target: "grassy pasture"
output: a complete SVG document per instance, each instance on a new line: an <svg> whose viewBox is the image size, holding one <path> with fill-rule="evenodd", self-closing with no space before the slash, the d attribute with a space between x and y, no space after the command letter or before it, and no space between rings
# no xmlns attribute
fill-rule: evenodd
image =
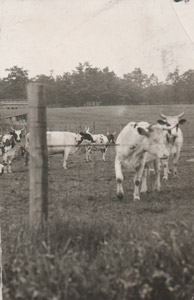
<svg viewBox="0 0 194 300"><path fill-rule="evenodd" d="M93 161L86 164L84 150L80 151L69 158L67 172L62 169L62 156L58 155L49 157L49 231L48 236L43 238L43 243L41 237L35 238L28 234L28 203L29 189L28 170L24 167L22 158L13 165L14 174L6 174L0 178L1 196L1 222L2 234L4 299L34 299L39 300L74 299L92 299L97 300L108 299L151 299L155 300L174 299L190 299L194 291L194 258L193 254L194 240L194 229L193 225L194 213L194 191L193 187L194 165L186 160L194 156L192 148L194 144L194 106L184 105L177 106L162 106L96 107L57 109L47 109L48 128L64 130L69 126L71 131L78 131L86 125L92 128L95 121L95 133L106 133L107 127L118 134L122 126L130 121L137 121L146 120L152 123L159 119L159 112L166 114L178 114L184 110L187 123L182 127L185 141L181 154L179 170L179 179L170 177L168 182L162 183L162 189L160 193L152 192L142 196L141 201L132 202L133 176L124 170L125 179L124 184L125 198L121 201L117 200L115 193L116 187L114 169L114 162L115 150L113 146L108 149L106 162L101 162L101 153L93 152Z"/></svg>

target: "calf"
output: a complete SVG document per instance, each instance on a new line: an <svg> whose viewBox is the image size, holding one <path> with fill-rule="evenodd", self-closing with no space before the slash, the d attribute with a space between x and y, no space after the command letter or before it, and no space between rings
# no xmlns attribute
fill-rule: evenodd
<svg viewBox="0 0 194 300"><path fill-rule="evenodd" d="M64 155L63 164L63 168L67 170L67 160L70 153L75 153L78 149L76 146L80 143L81 139L81 135L76 133L60 131L47 131L47 140L48 154L57 154L61 153ZM30 134L29 132L26 136L26 140L25 151L26 151L25 156L25 165L29 165L28 164L30 149Z"/></svg>
<svg viewBox="0 0 194 300"><path fill-rule="evenodd" d="M173 158L173 175L177 177L177 171L178 161L180 156L180 152L183 144L183 134L180 125L184 124L186 121L186 119L181 119L184 114L184 112L176 116L166 116L163 114L159 114L162 118L162 120L158 120L158 123L163 124L161 125L165 124L168 128L173 125L177 125L172 129L168 129L164 131L164 135L166 147L167 147L170 154ZM162 163L164 170L163 180L168 180L168 174L170 173L169 168L169 159L166 159L162 161Z"/></svg>
<svg viewBox="0 0 194 300"><path fill-rule="evenodd" d="M124 194L122 183L123 183L123 179L122 166L126 166L131 171L135 171L134 182L134 190L133 197L134 201L136 200L140 200L140 185L142 182L141 188L141 192L147 191L146 180L147 172L146 163L154 162L156 174L156 189L160 190L160 159L165 159L169 157L169 152L164 142L163 134L163 130L166 130L167 126L163 126L156 124L151 125L146 122L141 122L137 123L133 122L129 122L122 130L117 138L116 144L115 170L117 185L117 197L122 198ZM172 126L167 129L175 128ZM143 182L141 181L143 176Z"/></svg>
<svg viewBox="0 0 194 300"><path fill-rule="evenodd" d="M85 145L86 151L86 161L91 161L91 152L94 151L101 151L102 155L102 160L105 161L105 157L107 150L108 145L110 145L110 143L115 144L115 132L112 134L107 133L107 136L106 136L102 134L92 134L89 132L89 128L87 128L85 132L80 132L80 134L82 137L80 144Z"/></svg>

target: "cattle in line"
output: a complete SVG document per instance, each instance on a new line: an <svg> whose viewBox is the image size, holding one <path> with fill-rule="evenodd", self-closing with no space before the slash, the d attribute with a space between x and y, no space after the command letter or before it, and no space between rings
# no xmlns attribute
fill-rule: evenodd
<svg viewBox="0 0 194 300"><path fill-rule="evenodd" d="M80 132L80 134L82 137L82 138L79 144L84 145L85 145L86 153L86 161L92 161L91 155L92 151L101 151L102 155L102 160L104 161L106 160L105 157L107 150L108 146L111 144L115 144L115 136L116 132L115 132L111 134L108 131L106 136L102 134L93 134L89 132L89 128L87 128L86 127L85 132Z"/></svg>
<svg viewBox="0 0 194 300"><path fill-rule="evenodd" d="M63 162L63 168L67 170L67 161L69 154L72 154L78 151L78 147L76 146L80 143L81 139L81 135L79 133L75 133L63 131L47 131L46 136L47 134L47 140L48 154L58 154L62 153L64 155ZM26 137L25 152L25 165L28 165L30 152L30 133L27 133Z"/></svg>
<svg viewBox="0 0 194 300"><path fill-rule="evenodd" d="M167 129L167 126L163 125L155 124L150 125L148 122L141 122L137 123L131 122L124 127L118 136L116 140L115 172L117 185L117 197L121 199L124 195L123 186L123 177L122 166L126 166L129 171L135 171L134 182L134 190L133 197L134 201L136 200L140 200L140 192L143 193L147 191L147 169L148 165L152 162L154 163L155 173L155 178L154 189L160 191L160 159L165 159L169 157L169 152L165 145L164 140L163 131ZM172 129L177 125L172 125L174 126L168 127L168 131Z"/></svg>
<svg viewBox="0 0 194 300"><path fill-rule="evenodd" d="M168 127L175 125L177 125L172 129L167 129L164 133L165 142L169 152L173 159L173 175L178 177L177 172L177 168L180 155L181 149L183 145L183 134L180 125L183 125L186 121L186 119L182 119L183 114L184 116L184 111L182 113L176 116L167 116L163 114L160 114L162 120L158 120L158 123L163 125L164 124ZM163 176L163 180L168 180L168 176L170 172L169 167L169 159L167 159L162 161L162 163L164 170Z"/></svg>

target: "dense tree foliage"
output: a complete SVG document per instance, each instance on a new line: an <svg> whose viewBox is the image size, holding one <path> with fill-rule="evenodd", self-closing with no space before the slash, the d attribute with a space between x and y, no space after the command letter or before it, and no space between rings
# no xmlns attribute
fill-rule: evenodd
<svg viewBox="0 0 194 300"><path fill-rule="evenodd" d="M26 84L30 81L44 83L46 86L46 94L48 106L55 106L59 107L68 106L79 106L95 104L106 105L116 105L147 104L156 104L185 103L194 104L194 70L189 70L181 75L178 68L168 74L165 82L160 82L154 74L149 75L144 74L140 68L136 68L130 73L124 74L122 78L117 75L107 67L102 70L96 67L92 67L88 62L81 63L71 72L64 72L62 75L54 77L51 69L49 76L43 74L35 76L34 78L29 78L28 71L16 66L5 70L8 72L7 77L0 79L0 99L26 99Z"/></svg>

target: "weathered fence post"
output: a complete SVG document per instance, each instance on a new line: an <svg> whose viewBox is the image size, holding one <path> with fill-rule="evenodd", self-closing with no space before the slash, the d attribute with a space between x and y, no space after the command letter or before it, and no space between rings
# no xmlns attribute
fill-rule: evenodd
<svg viewBox="0 0 194 300"><path fill-rule="evenodd" d="M95 124L95 120L93 123L93 133L95 134L96 129Z"/></svg>
<svg viewBox="0 0 194 300"><path fill-rule="evenodd" d="M3 299L2 290L3 285L2 282L2 249L1 234L1 226L0 229L0 300Z"/></svg>
<svg viewBox="0 0 194 300"><path fill-rule="evenodd" d="M33 83L29 83L27 87L28 98L29 104L29 120L30 142L30 163L29 167L30 181L30 208L29 206L30 214L30 225L32 229L43 229L48 217L48 158L47 149L46 130L47 126L46 121L46 102L44 90L44 86L41 84Z"/></svg>

